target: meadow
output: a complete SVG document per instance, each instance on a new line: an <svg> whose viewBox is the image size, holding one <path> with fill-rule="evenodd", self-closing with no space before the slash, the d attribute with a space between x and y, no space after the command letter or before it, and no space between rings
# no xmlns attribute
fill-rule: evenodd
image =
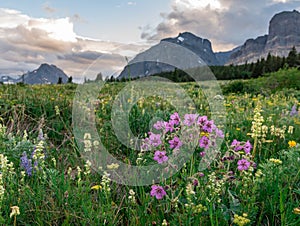
<svg viewBox="0 0 300 226"><path fill-rule="evenodd" d="M141 186L126 185L114 182L112 176L118 173L119 164L110 162L104 167L95 169L91 162L82 158L82 147L87 151L96 150L99 143L92 134L83 132L81 144L74 137L72 114L77 85L73 84L59 85L0 85L0 224L6 225L211 225L300 225L300 90L298 86L300 73L295 68L272 74L257 80L230 82L222 86L224 97L218 95L212 100L219 103L226 109L215 117L225 120L223 125L213 124L210 103L205 97L204 88L192 82L179 84L194 102L196 108L190 107L187 115L177 114L176 108L162 98L152 96L140 99L133 105L128 118L129 127L134 135L142 138L141 151L134 150L121 143L114 133L112 119L113 100L128 83L107 83L99 93L93 112L93 122L96 126L102 144L115 158L127 164L139 166L159 165L163 171L175 166L176 172L169 178L164 178L152 184ZM186 162L177 168L176 158L185 158ZM188 153L189 146L185 143L196 145L193 151ZM154 123L152 118L159 118L162 120ZM126 99L125 102L130 103L132 99Z"/></svg>

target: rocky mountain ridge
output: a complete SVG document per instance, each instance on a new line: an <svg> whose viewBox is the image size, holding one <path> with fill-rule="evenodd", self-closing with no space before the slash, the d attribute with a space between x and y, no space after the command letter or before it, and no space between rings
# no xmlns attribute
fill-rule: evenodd
<svg viewBox="0 0 300 226"><path fill-rule="evenodd" d="M242 64L246 62L250 63L262 58L266 58L269 52L272 55L283 57L283 56L287 56L291 49L295 46L296 50L300 52L300 13L295 10L291 11L287 11L281 12L273 16L273 17L270 21L268 34L259 37L255 39L249 39L241 46L240 50L232 54L227 64Z"/></svg>

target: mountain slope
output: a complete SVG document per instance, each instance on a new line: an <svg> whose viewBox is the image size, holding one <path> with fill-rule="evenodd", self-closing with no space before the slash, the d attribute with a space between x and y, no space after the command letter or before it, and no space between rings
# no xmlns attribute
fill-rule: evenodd
<svg viewBox="0 0 300 226"><path fill-rule="evenodd" d="M66 83L68 80L68 76L60 69L54 65L50 65L45 63L41 64L39 68L31 72L29 72L25 74L18 79L18 82L23 82L27 84L57 84L60 77L62 79L62 83Z"/></svg>
<svg viewBox="0 0 300 226"><path fill-rule="evenodd" d="M293 11L285 11L274 15L269 24L269 31L267 35L261 36L255 39L248 39L242 46L240 50L232 54L228 63L229 64L242 64L246 62L254 62L262 57L266 58L269 53L276 56L287 56L294 45L299 52L300 48L300 13L295 10Z"/></svg>

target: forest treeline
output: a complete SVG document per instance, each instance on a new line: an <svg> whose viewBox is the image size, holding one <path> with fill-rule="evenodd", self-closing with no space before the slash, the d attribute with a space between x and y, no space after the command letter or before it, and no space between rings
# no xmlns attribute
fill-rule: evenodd
<svg viewBox="0 0 300 226"><path fill-rule="evenodd" d="M300 67L300 52L299 54L294 46L289 53L287 57L274 56L269 53L266 59L264 58L259 59L255 62L242 64L243 65L236 65L214 66L210 66L210 68L217 80L227 80L244 79L257 78L267 73L275 72L281 69L285 68ZM188 74L181 70L177 69L171 72L163 72L151 76L158 76L163 77L175 82L186 82L195 81ZM112 76L106 79L107 82L112 82L119 81L124 82L129 80L124 78L119 80ZM131 78L130 80L138 79L139 77L135 78Z"/></svg>

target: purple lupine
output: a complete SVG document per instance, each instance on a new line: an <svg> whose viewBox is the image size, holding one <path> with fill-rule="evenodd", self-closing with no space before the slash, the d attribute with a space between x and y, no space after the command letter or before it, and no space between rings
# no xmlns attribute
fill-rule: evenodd
<svg viewBox="0 0 300 226"><path fill-rule="evenodd" d="M163 198L166 194L166 193L162 186L157 185L153 185L151 186L151 190L150 194L151 196L155 196L158 200Z"/></svg>
<svg viewBox="0 0 300 226"><path fill-rule="evenodd" d="M199 145L201 148L208 149L210 144L210 141L208 137L206 136L202 136L199 141Z"/></svg>
<svg viewBox="0 0 300 226"><path fill-rule="evenodd" d="M161 137L161 136L162 135L158 134L151 133L149 137L150 146L151 145L154 147L156 147L162 144Z"/></svg>
<svg viewBox="0 0 300 226"><path fill-rule="evenodd" d="M182 142L180 140L176 135L172 140L169 141L170 147L172 149L178 149L182 146Z"/></svg>
<svg viewBox="0 0 300 226"><path fill-rule="evenodd" d="M23 167L25 171L28 176L32 176L33 169L32 164L32 159L30 159L27 157L27 153L25 152L23 152L21 159L20 157L21 161L21 167Z"/></svg>
<svg viewBox="0 0 300 226"><path fill-rule="evenodd" d="M216 127L213 120L209 120L211 121L206 121L206 124L205 122L202 128L204 132L206 132L211 133Z"/></svg>
<svg viewBox="0 0 300 226"><path fill-rule="evenodd" d="M168 161L168 157L166 156L166 152L164 151L160 152L162 151L156 151L154 155L154 158L153 159L159 163L160 164L161 164Z"/></svg>
<svg viewBox="0 0 300 226"><path fill-rule="evenodd" d="M291 110L290 115L290 116L294 116L298 114L297 108L296 104L294 104Z"/></svg>
<svg viewBox="0 0 300 226"><path fill-rule="evenodd" d="M249 161L245 159L240 159L242 160L239 160L237 164L238 164L238 167L237 168L239 171L248 170L250 166L250 162Z"/></svg>
<svg viewBox="0 0 300 226"><path fill-rule="evenodd" d="M170 120L171 119L170 121L174 124L172 125L179 125L180 121L180 118L178 113L176 112L170 116Z"/></svg>
<svg viewBox="0 0 300 226"><path fill-rule="evenodd" d="M249 139L244 145L243 148L246 154L249 154L252 148L252 146L250 142L249 143Z"/></svg>
<svg viewBox="0 0 300 226"><path fill-rule="evenodd" d="M184 117L184 124L188 126L192 126L196 121L198 116L198 114L186 114Z"/></svg>

